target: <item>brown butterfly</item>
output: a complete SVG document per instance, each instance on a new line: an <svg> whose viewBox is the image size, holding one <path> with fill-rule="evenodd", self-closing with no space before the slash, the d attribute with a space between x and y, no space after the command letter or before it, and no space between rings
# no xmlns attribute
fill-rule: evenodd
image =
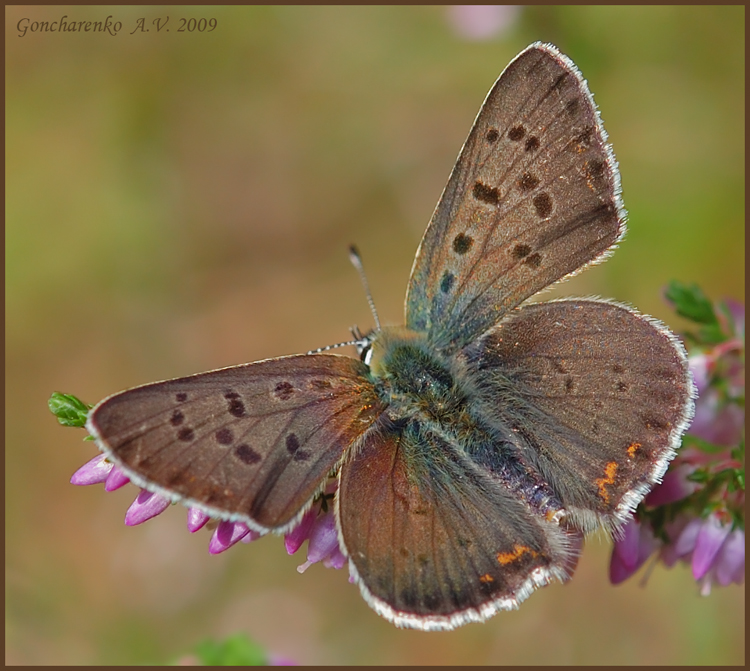
<svg viewBox="0 0 750 671"><path fill-rule="evenodd" d="M662 476L692 413L692 386L682 345L665 327L627 307L603 300L568 300L522 305L525 300L557 281L606 256L625 231L618 170L588 87L573 63L551 45L535 43L518 55L500 76L482 106L418 250L408 287L404 327L379 327L357 341L361 360L325 353L281 357L135 388L104 399L90 414L87 427L104 453L138 485L226 520L242 522L255 531L287 532L299 522L334 471L338 478L335 508L341 548L367 603L397 626L446 630L515 607L537 587L569 577L576 562L579 535L600 527L614 531Z"/></svg>

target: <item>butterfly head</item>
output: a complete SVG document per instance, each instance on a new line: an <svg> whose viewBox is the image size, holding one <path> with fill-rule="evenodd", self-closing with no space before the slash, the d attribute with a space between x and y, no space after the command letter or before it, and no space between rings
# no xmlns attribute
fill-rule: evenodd
<svg viewBox="0 0 750 671"><path fill-rule="evenodd" d="M402 326L388 326L372 330L362 335L353 328L353 332L357 340L355 344L361 361L367 365L374 376L380 377L385 373L393 354L401 346L419 345L424 343L425 335Z"/></svg>
<svg viewBox="0 0 750 671"><path fill-rule="evenodd" d="M364 334L360 332L359 327L355 326L350 330L355 339L353 343L357 349L357 353L361 361L367 365L370 366L372 358L372 347L373 343L378 337L379 333L379 329L372 329Z"/></svg>

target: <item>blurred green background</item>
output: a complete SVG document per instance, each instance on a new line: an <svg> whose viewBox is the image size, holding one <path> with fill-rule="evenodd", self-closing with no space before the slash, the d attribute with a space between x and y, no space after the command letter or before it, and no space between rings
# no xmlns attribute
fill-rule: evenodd
<svg viewBox="0 0 750 671"><path fill-rule="evenodd" d="M731 586L702 599L687 567L656 567L644 589L637 577L616 588L607 583L609 544L595 538L588 543L574 581L540 590L517 611L447 633L399 631L370 611L345 573L314 566L301 576L294 569L305 557L287 557L280 538L271 536L211 558L206 530L190 536L180 505L138 528L121 523L136 487L105 494L101 485L78 489L68 484L69 476L96 452L80 430L62 429L45 407L51 391L70 391L89 403L136 384L309 349L346 339L353 323L369 329L372 319L346 250L353 241L361 251L382 320L400 324L406 283L418 242L485 93L512 57L533 40L552 41L574 60L590 83L620 164L630 232L614 257L557 288L550 295L601 295L626 301L680 329L660 293L670 278L699 283L710 296L744 299L744 7L527 7L480 21L484 39L464 26L467 15L444 7L77 7L6 7L6 662L12 664L155 664L177 658L202 639L244 631L271 651L307 664L742 664L744 660L744 589ZM69 20L121 20L118 36L88 33L17 33L19 18L54 21L67 14ZM177 32L179 18L217 18L214 32ZM156 32L152 20L168 16L170 32ZM131 34L141 17L151 32Z"/></svg>

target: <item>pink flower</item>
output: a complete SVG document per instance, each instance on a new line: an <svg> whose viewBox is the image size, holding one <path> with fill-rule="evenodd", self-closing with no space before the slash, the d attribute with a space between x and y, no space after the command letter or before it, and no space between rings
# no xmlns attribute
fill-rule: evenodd
<svg viewBox="0 0 750 671"><path fill-rule="evenodd" d="M70 480L71 484L83 486L105 482L113 467L111 462L106 461L105 455L100 453L95 457L78 469L73 475Z"/></svg>
<svg viewBox="0 0 750 671"><path fill-rule="evenodd" d="M240 522L221 521L215 530L213 535L209 544L209 552L212 554L218 554L228 549L241 540L245 540L247 537L248 541L256 540L262 535L258 532L250 530L246 525Z"/></svg>
<svg viewBox="0 0 750 671"><path fill-rule="evenodd" d="M645 499L645 505L652 507L660 506L675 502L683 499L695 492L698 488L698 484L687 479L694 472L695 467L687 463L679 463L674 466L669 468L661 483L650 492Z"/></svg>
<svg viewBox="0 0 750 671"><path fill-rule="evenodd" d="M713 514L704 519L696 518L674 525L669 533L670 542L662 548L661 557L666 565L671 566L679 560L690 564L694 578L699 582L702 595L708 595L713 584L717 583L723 587L732 583L741 584L744 580L745 549L743 529L732 529L732 524L722 519L723 515Z"/></svg>
<svg viewBox="0 0 750 671"><path fill-rule="evenodd" d="M622 537L615 541L610 563L610 581L614 584L618 584L628 578L638 570L658 546L658 542L655 538L650 524L641 524L636 518L632 518L621 530Z"/></svg>
<svg viewBox="0 0 750 671"><path fill-rule="evenodd" d="M456 33L461 37L468 40L487 40L507 32L516 22L521 10L521 6L475 5L459 5L457 6L449 6L447 10L449 23Z"/></svg>
<svg viewBox="0 0 750 671"><path fill-rule="evenodd" d="M298 569L301 573L314 563L322 562L324 566L339 569L346 565L347 559L339 547L333 510L322 511L322 498L331 499L336 489L335 483L329 485L323 497L315 502L309 511L303 516L298 525L285 535L285 545L289 555L296 552L308 540L307 560ZM113 491L129 483L129 478L103 454L99 454L77 470L71 478L71 483L77 485L105 484L105 491ZM209 553L214 554L222 553L241 541L246 543L259 539L262 534L251 529L241 522L220 521L209 543ZM159 494L142 489L126 512L125 523L130 526L139 525L157 516L170 507L170 500ZM189 508L187 515L187 529L193 533L204 527L212 517L197 508Z"/></svg>
<svg viewBox="0 0 750 671"><path fill-rule="evenodd" d="M309 527L307 561L298 567L298 571L302 573L313 564L322 561L325 567L341 569L346 563L346 558L340 548L338 541L338 535L333 511L329 510L328 512L318 515Z"/></svg>
<svg viewBox="0 0 750 671"><path fill-rule="evenodd" d="M137 525L149 520L158 515L168 508L170 504L169 499L158 494L144 490L141 491L126 513L125 524L131 526Z"/></svg>

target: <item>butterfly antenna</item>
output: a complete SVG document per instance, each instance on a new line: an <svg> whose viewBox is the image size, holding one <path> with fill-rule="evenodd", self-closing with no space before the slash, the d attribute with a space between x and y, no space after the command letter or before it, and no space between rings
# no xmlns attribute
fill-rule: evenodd
<svg viewBox="0 0 750 671"><path fill-rule="evenodd" d="M377 331L381 331L381 325L370 290L359 252L354 245L350 245L349 250L349 257L352 264L359 274L376 326Z"/></svg>
<svg viewBox="0 0 750 671"><path fill-rule="evenodd" d="M360 344L361 338L360 340L356 340L339 343L318 348L314 350L308 351L307 354L316 354L328 351L334 349L346 346L356 346Z"/></svg>

